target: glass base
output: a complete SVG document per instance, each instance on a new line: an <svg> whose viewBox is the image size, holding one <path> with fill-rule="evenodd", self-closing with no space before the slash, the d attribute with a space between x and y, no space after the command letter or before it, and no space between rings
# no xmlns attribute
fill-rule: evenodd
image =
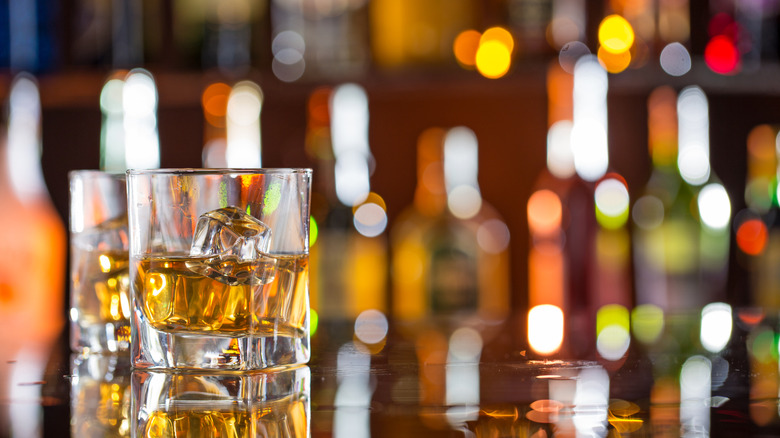
<svg viewBox="0 0 780 438"><path fill-rule="evenodd" d="M88 324L82 321L71 321L70 328L70 344L72 351L76 352L91 353L115 353L129 350L130 346L130 326L129 321L125 321Z"/></svg>
<svg viewBox="0 0 780 438"><path fill-rule="evenodd" d="M224 336L205 336L201 334L186 334L162 332L139 322L133 330L131 351L132 363L134 368L153 369L207 370L238 371L257 370L303 364L308 363L310 356L310 342L308 333L304 331L294 334L275 334L228 337Z"/></svg>

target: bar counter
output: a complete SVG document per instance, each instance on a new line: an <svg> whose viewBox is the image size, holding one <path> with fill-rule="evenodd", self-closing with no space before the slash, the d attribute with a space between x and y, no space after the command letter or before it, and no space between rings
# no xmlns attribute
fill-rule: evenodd
<svg viewBox="0 0 780 438"><path fill-rule="evenodd" d="M156 389L148 372L131 370L127 355L73 355L68 349L65 335L50 344L32 342L17 350L3 348L2 376L0 436L139 436L267 436L356 437L423 436L427 437L662 436L780 436L777 318L756 309L732 309L727 307L665 316L655 335L635 322L630 337L621 338L619 329L592 340L592 350L582 355L564 339L556 351L543 356L530 347L525 315L488 329L409 327L376 317L354 325L352 321L321 321L312 338L312 358L308 365L294 369L252 374L202 375L195 373L162 376ZM154 407L149 406L152 390L157 391ZM166 410L162 417L152 411L158 408ZM251 387L247 379L261 383ZM229 401L238 396L245 401Z"/></svg>

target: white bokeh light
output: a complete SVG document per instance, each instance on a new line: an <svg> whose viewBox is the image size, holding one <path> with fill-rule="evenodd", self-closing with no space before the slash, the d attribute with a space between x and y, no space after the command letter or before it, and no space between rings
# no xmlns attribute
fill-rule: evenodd
<svg viewBox="0 0 780 438"><path fill-rule="evenodd" d="M728 194L723 186L717 183L711 183L701 189L697 200L700 218L704 224L710 228L718 230L725 229L729 224L731 212L731 206Z"/></svg>
<svg viewBox="0 0 780 438"><path fill-rule="evenodd" d="M575 174L574 160L571 143L573 122L566 120L562 120L554 123L549 129L547 136L547 166L550 173L559 178L564 179L571 177Z"/></svg>
<svg viewBox="0 0 780 438"><path fill-rule="evenodd" d="M663 70L669 75L678 77L684 75L690 71L692 64L690 54L686 48L681 44L677 42L673 42L664 47L660 55L660 64Z"/></svg>
<svg viewBox="0 0 780 438"><path fill-rule="evenodd" d="M703 347L713 353L718 353L726 346L731 338L732 330L732 309L728 304L722 303L710 303L702 309L701 316L700 339Z"/></svg>

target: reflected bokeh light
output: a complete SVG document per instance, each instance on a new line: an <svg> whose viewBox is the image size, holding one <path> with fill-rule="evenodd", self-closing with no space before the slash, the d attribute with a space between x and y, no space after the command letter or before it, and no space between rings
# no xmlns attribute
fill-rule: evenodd
<svg viewBox="0 0 780 438"><path fill-rule="evenodd" d="M703 356L694 356L687 359L682 366L679 377L680 385L680 421L682 425L682 431L686 436L694 434L708 436L710 427L710 408L709 401L711 397L711 384L712 364L710 360Z"/></svg>
<svg viewBox="0 0 780 438"><path fill-rule="evenodd" d="M528 313L528 339L530 347L536 352L543 355L548 355L557 352L560 348L563 342L564 330L564 317L563 312L559 307L551 305L539 305L530 309Z"/></svg>

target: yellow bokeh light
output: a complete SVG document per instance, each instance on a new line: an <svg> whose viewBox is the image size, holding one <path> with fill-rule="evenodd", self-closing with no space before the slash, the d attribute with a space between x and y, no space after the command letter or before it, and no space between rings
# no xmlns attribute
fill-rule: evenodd
<svg viewBox="0 0 780 438"><path fill-rule="evenodd" d="M496 40L492 40L480 44L476 57L476 65L479 72L484 76L491 79L496 79L505 75L508 71L511 64L511 52L505 44Z"/></svg>
<svg viewBox="0 0 780 438"><path fill-rule="evenodd" d="M602 20L599 26L598 38L601 45L605 50L614 53L620 53L628 51L634 43L634 31L631 25L626 19L619 15L611 15Z"/></svg>
<svg viewBox="0 0 780 438"><path fill-rule="evenodd" d="M601 65L610 73L616 74L622 72L630 65L632 58L630 51L626 51L619 53L614 53L607 50L602 46L598 49L598 58Z"/></svg>
<svg viewBox="0 0 780 438"><path fill-rule="evenodd" d="M499 43L505 46L510 54L511 54L514 49L514 40L510 32L505 29L501 27L493 27L486 30L481 36L479 43L480 46L484 45L489 42L494 41Z"/></svg>
<svg viewBox="0 0 780 438"><path fill-rule="evenodd" d="M453 52L458 62L465 67L474 67L476 63L476 54L479 47L482 34L475 30L467 30L460 33L455 39L453 45Z"/></svg>

